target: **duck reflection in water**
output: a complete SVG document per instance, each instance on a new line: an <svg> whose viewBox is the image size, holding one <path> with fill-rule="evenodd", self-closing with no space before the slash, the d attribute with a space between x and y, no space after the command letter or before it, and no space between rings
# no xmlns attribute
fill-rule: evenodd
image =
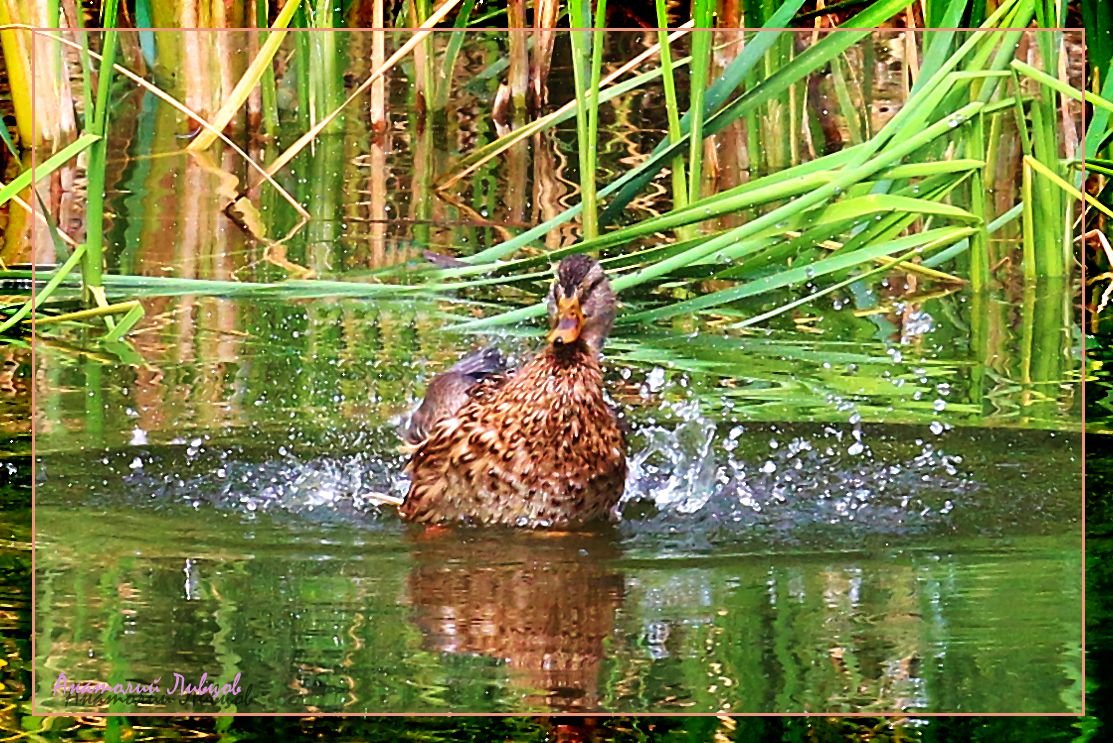
<svg viewBox="0 0 1113 743"><path fill-rule="evenodd" d="M505 661L509 686L524 695L520 705L562 711L590 711L600 707L599 677L606 642L614 630L615 615L626 593L623 574L612 566L619 553L611 533L540 533L532 532L449 530L412 534L414 564L408 583L409 600L426 649L447 654L475 654Z"/></svg>

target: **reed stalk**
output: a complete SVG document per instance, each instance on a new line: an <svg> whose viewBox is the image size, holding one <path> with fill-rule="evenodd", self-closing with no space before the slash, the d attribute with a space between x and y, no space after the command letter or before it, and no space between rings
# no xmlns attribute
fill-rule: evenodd
<svg viewBox="0 0 1113 743"><path fill-rule="evenodd" d="M310 74L311 54L309 34L304 30L299 30L294 37L294 47L293 62L296 85L298 120L300 127L308 129L317 125L311 98L311 79ZM303 3L297 2L295 8L294 24L302 29L308 28L310 24L308 11Z"/></svg>
<svg viewBox="0 0 1113 743"><path fill-rule="evenodd" d="M573 75L577 104L576 111L579 175L581 193L583 238L588 239L598 236L598 208L594 169L596 154L590 147L592 136L590 129L591 116L588 111L593 105L597 107L597 99L592 97L589 80L589 70L591 65L593 33L587 30L591 25L590 0L570 0L569 7L571 29L569 33L572 50Z"/></svg>
<svg viewBox="0 0 1113 743"><path fill-rule="evenodd" d="M310 72L312 87L311 98L315 120L320 120L337 106L343 95L343 72L339 64L341 57L340 48L344 41L346 35L331 32L337 27L339 8L336 0L316 0L316 4L309 5L312 22L310 34L311 64ZM331 132L337 132L340 121L325 130Z"/></svg>
<svg viewBox="0 0 1113 743"><path fill-rule="evenodd" d="M43 33L58 28L60 21L60 7L55 0L5 0L0 5L0 43L8 76L12 105L16 120L16 129L24 146L31 147L49 143L60 145L70 140L77 131L76 115L72 103L71 85L64 58L60 51L42 43Z"/></svg>
<svg viewBox="0 0 1113 743"><path fill-rule="evenodd" d="M272 137L277 136L279 124L277 90L277 84L272 63L265 67L259 82L261 102L263 128L267 136ZM265 0L254 0L255 16L255 25L258 29L260 50L267 48L270 32L266 30L268 26L268 10L269 2Z"/></svg>
<svg viewBox="0 0 1113 743"><path fill-rule="evenodd" d="M669 141L674 144L682 137L679 111L668 30L668 12L666 0L655 0L658 28L658 41L662 74L668 121ZM688 202L688 187L684 157L679 153L673 158L671 176L674 208L684 208Z"/></svg>
<svg viewBox="0 0 1113 743"><path fill-rule="evenodd" d="M596 200L597 182L596 175L599 156L598 147L601 78L602 74L602 59L605 47L606 33L606 0L596 0L596 11L591 40L591 74L588 95L584 100L587 107L587 147L589 168L582 179L587 185ZM596 218L594 234L598 234L598 222Z"/></svg>
<svg viewBox="0 0 1113 743"><path fill-rule="evenodd" d="M103 45L96 83L96 96L92 112L86 111L86 133L98 138L90 145L87 169L88 187L87 196L86 247L82 263L82 270L85 302L105 305L102 287L102 276L104 264L104 221L106 186L107 135L109 118L111 85L113 77L118 33L115 29L119 3L111 0L105 8L103 23L104 27ZM88 44L87 34L84 42Z"/></svg>
<svg viewBox="0 0 1113 743"><path fill-rule="evenodd" d="M380 133L384 131L389 127L387 85L385 76L381 75L372 84L369 101L371 124L373 131ZM386 37L385 24L385 0L372 0L373 6L372 11L373 17L372 24L375 29L372 33L372 48L371 55L372 69L383 69L385 58L385 41Z"/></svg>
<svg viewBox="0 0 1113 743"><path fill-rule="evenodd" d="M694 29L691 36L692 52L692 62L690 70L690 101L688 114L690 135L688 160L689 176L689 201L697 201L702 194L703 143L705 110L704 106L711 55L713 5L712 0L693 0L692 14Z"/></svg>
<svg viewBox="0 0 1113 743"><path fill-rule="evenodd" d="M527 45L525 0L507 0L508 26L507 34L509 51L508 84L515 113L515 120L521 121L527 109L526 105L529 81L529 62Z"/></svg>
<svg viewBox="0 0 1113 743"><path fill-rule="evenodd" d="M975 168L972 173L969 189L971 211L982 219L982 226L971 238L969 275L972 290L976 292L984 290L990 284L990 246L988 230L989 209L986 191L988 179L992 183L992 175L987 179L985 175L985 168ZM963 139L963 146L968 157L982 154L995 149L986 142L984 121L985 117L984 113L978 115L972 122Z"/></svg>
<svg viewBox="0 0 1113 743"><path fill-rule="evenodd" d="M429 37L422 35L413 49L414 61L414 82L413 89L416 97L415 102L419 116L423 116L426 109L430 107L434 97L433 84L434 75L433 66L433 52ZM415 28L424 26L431 12L428 0L408 0L408 15L411 20L411 25Z"/></svg>
<svg viewBox="0 0 1113 743"><path fill-rule="evenodd" d="M454 29L446 45L438 76L438 82L436 88L435 110L443 110L452 96L456 63L463 45L469 35L465 30L468 26L476 0L463 0L454 23Z"/></svg>
<svg viewBox="0 0 1113 743"><path fill-rule="evenodd" d="M551 66L555 36L554 29L560 15L560 0L535 0L534 5L533 30L533 47L531 53L529 78L532 94L532 105L536 112L540 112L547 101L547 81Z"/></svg>

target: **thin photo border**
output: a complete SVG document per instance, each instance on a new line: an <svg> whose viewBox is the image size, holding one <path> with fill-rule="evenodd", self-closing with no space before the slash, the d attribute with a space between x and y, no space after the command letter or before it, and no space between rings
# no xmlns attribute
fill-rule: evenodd
<svg viewBox="0 0 1113 743"><path fill-rule="evenodd" d="M1087 716L1086 589L1086 375L1087 363L1086 342L1082 343L1078 369L1081 400L1081 430L1079 434L1081 467L1081 712L983 712L899 711L860 712L690 712L615 711L569 712L552 710L507 712L429 711L403 712L325 712L305 710L297 712L155 711L106 712L77 709L70 712L44 711L35 707L38 694L37 659L37 596L35 491L37 483L36 428L37 394L34 378L37 367L37 311L31 313L31 527L31 658L30 714L41 717L152 717L175 718L235 717L529 717L554 714L564 717L605 717L628 716L665 717L826 717L902 719L948 717L1065 717L1078 718ZM764 31L821 34L836 32L861 32L861 28L842 27L716 28L680 26L666 29L647 27L553 28L554 33L595 31L651 33L685 28L689 31L754 33ZM900 28L874 27L871 34L942 32L1005 33L1011 31L1034 32L1070 32L1080 34L1084 59L1084 74L1090 63L1085 29L1068 27L982 28ZM466 33L535 32L534 28L475 28L401 27L395 28L354 27L321 29L286 29L287 33L369 32L423 34L462 32ZM34 121L36 103L35 45L37 36L58 33L60 29L14 24L6 28L30 33L32 116ZM115 29L125 33L156 31L219 33L266 32L272 29L259 27L219 28L139 27ZM31 304L36 307L36 264L35 257L38 200L32 197L30 214L31 270ZM1088 206L1083 200L1076 257L1080 265L1080 279L1084 305L1086 284L1085 225ZM1079 149L1084 174L1086 169L1086 114L1083 106ZM37 189L37 149L31 147L31 190ZM103 33L104 29L69 29L74 33ZM1080 320L1083 338L1087 337L1084 306Z"/></svg>

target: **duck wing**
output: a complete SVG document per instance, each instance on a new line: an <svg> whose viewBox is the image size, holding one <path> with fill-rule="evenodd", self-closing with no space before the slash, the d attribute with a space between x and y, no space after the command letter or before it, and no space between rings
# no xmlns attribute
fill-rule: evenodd
<svg viewBox="0 0 1113 743"><path fill-rule="evenodd" d="M428 385L424 399L399 428L399 432L406 444L417 445L426 439L429 433L439 421L453 415L468 400L470 391L479 382L504 373L506 369L506 361L497 348L487 347L463 357L447 371L434 377Z"/></svg>

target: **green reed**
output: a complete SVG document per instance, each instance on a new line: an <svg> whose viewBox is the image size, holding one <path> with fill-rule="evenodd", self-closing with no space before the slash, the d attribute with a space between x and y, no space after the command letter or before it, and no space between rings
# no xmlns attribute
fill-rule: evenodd
<svg viewBox="0 0 1113 743"><path fill-rule="evenodd" d="M658 33L662 78L668 121L669 142L675 142L681 138L680 116L668 30L668 12L665 0L655 0L656 17L659 28ZM679 154L671 162L671 173L674 208L682 208L688 204L688 189L684 157Z"/></svg>
<svg viewBox="0 0 1113 743"><path fill-rule="evenodd" d="M583 207L582 218L584 238L588 239L596 237L599 232L598 219L598 198L595 177L596 153L592 143L597 143L598 111L598 75L596 71L596 57L601 61L603 31L585 30L603 26L604 16L597 12L595 23L592 22L591 7L589 0L570 0L569 5L570 24L574 30L569 32L572 54L573 73L576 98L579 104L576 109L577 133L581 196ZM601 0L598 7L605 12L605 0Z"/></svg>
<svg viewBox="0 0 1113 743"><path fill-rule="evenodd" d="M689 116L689 128L690 132L688 160L689 184L688 201L698 200L702 194L702 183L704 104L711 57L712 29L714 4L709 0L694 0L692 11L694 29L691 36L692 52Z"/></svg>
<svg viewBox="0 0 1113 743"><path fill-rule="evenodd" d="M265 133L271 137L277 135L279 124L277 94L277 84L273 66L269 63L263 70L260 81L260 92L263 124ZM265 48L269 35L267 30L269 23L266 3L255 3L256 16L254 20L257 28L262 29L258 32L260 45Z"/></svg>
<svg viewBox="0 0 1113 743"><path fill-rule="evenodd" d="M86 109L85 132L98 138L89 148L87 171L88 184L86 214L86 248L82 268L86 302L104 304L101 291L104 262L104 216L105 212L107 141L111 90L117 43L116 26L118 3L111 2L105 6L102 57L97 74L95 99L92 110ZM83 34L84 44L88 45L88 34Z"/></svg>
<svg viewBox="0 0 1113 743"><path fill-rule="evenodd" d="M740 54L711 79L712 30L693 32L688 112L681 118L677 112L676 70L688 60L675 60L661 31L660 67L611 86L603 81L604 6L578 0L569 5L571 35L575 106L561 114L541 117L481 148L487 155L555 125L566 116L576 118L581 202L557 217L469 257L473 267L430 272L422 291L450 291L489 284L533 281L537 268L560 253L515 254L550 230L583 214L583 242L561 251L597 250L620 269L614 283L621 289L667 284L684 292L652 298L640 317L654 320L707 311L727 311L732 301L762 287L796 285L806 264L838 283L900 257L910 232L942 237L916 243L916 258L957 273L979 291L995 282L990 225L1006 214L1020 214L1025 236L1024 274L1031 279L1069 272L1069 216L1083 195L1062 163L1057 114L1065 97L1074 95L1057 78L1057 36L1038 37L1042 71L1016 67L1013 43L1020 34L933 32L916 51L919 75L901 112L878 128L861 111L868 105L870 64L856 80L849 48L870 38L872 28L905 11L911 0L877 0L848 21L846 31L823 36L797 53L791 35L774 30L753 34ZM597 183L600 105L653 83L660 76L668 109L668 132L646 160L610 183ZM833 99L848 121L849 141L837 154L797 165L806 149L803 133L762 143L786 127L795 131L809 113L802 100L806 79L830 69ZM329 84L339 84L343 45L319 45L297 33L292 81L309 124L320 119ZM702 197L705 141L741 121L752 137L753 173L743 186ZM987 31L1027 26L1032 18L1054 10L1033 0L1005 0L989 15L948 2L923 6L932 19L956 25L983 20ZM1008 116L1015 116L1025 155L1021 199L1001 210L989 196L998 162L996 145ZM666 167L670 169L674 203L668 212L620 228L604 229ZM407 295L416 289L386 283L372 290L309 282L247 289L272 295ZM452 84L451 64L461 52L464 34L453 33L437 76L425 80L435 103L445 103ZM759 17L772 30L791 24L804 0L780 4L764 3ZM330 2L323 1L300 10L299 24L319 28L342 23ZM93 127L100 125L108 74L88 93ZM539 313L533 306L469 324L473 328L509 323ZM711 29L714 8L708 0L693 3L695 26ZM647 251L629 251L626 242L662 233L661 244ZM703 277L739 283L712 293L698 283ZM743 225L726 229L710 220L746 213ZM457 30L468 25L474 3L464 3L454 21ZM428 196L437 175L429 164L422 176L422 191ZM490 212L498 197L491 189L474 192ZM89 245L83 261L103 261L103 245ZM113 277L112 287L128 296L137 288ZM416 19L432 10L428 2L412 2ZM185 290L165 283L144 288L150 292ZM490 244L494 229L484 226L480 242ZM197 291L225 291L229 288L195 284ZM276 97L263 74L263 98ZM1105 110L1095 104L1095 120L1108 121ZM494 171L481 170L475 177L487 182ZM655 5L660 19L667 10L662 0ZM104 229L90 214L93 233ZM705 222L708 235L693 240ZM487 162L468 155L461 163ZM420 217L430 215L423 197ZM88 280L105 281L90 269ZM759 284L758 268L770 278ZM103 178L90 184L103 190Z"/></svg>

